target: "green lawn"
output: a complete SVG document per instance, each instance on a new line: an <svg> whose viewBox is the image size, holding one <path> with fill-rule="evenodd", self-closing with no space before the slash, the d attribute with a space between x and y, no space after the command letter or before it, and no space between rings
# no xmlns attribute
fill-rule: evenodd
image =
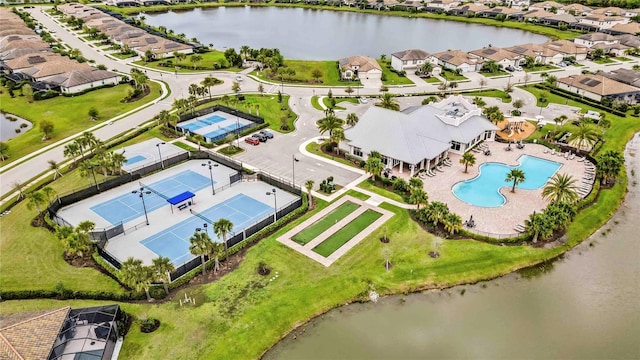
<svg viewBox="0 0 640 360"><path fill-rule="evenodd" d="M595 60L591 60L595 63L600 64L608 64L616 62L612 60L608 57L603 57Z"/></svg>
<svg viewBox="0 0 640 360"><path fill-rule="evenodd" d="M434 76L427 78L423 78L424 81L428 83L441 83L441 81L436 77L432 77Z"/></svg>
<svg viewBox="0 0 640 360"><path fill-rule="evenodd" d="M34 127L29 131L7 142L10 148L9 159L1 163L5 165L50 144L94 126L104 121L126 112L158 98L160 94L160 86L154 82L150 83L151 93L142 99L132 103L124 103L120 102L131 88L129 85L119 85L114 87L95 90L82 95L71 97L59 96L51 99L36 101L29 103L25 97L18 96L19 91L15 91L17 97L11 98L5 89L0 95L0 108L4 111L28 120L34 123ZM52 139L43 142L38 125L41 119L48 119L54 123L54 131ZM95 107L99 113L99 121L91 121L88 115L90 107Z"/></svg>
<svg viewBox="0 0 640 360"><path fill-rule="evenodd" d="M302 245L306 244L328 229L336 223L350 214L360 207L360 205L347 201L333 210L324 217L311 225L292 237L292 240Z"/></svg>
<svg viewBox="0 0 640 360"><path fill-rule="evenodd" d="M122 54L118 52L117 53L113 53L107 54L114 57L118 59L126 59L131 58L136 56L138 54L130 54L132 53L126 54Z"/></svg>
<svg viewBox="0 0 640 360"><path fill-rule="evenodd" d="M619 57L614 57L615 60L626 62L632 61L633 60L626 57L618 56Z"/></svg>
<svg viewBox="0 0 640 360"><path fill-rule="evenodd" d="M335 110L343 110L347 109L338 105L343 102L348 102L352 103L357 104L359 103L357 98L335 98L336 102ZM331 101L328 97L324 97L323 100L323 104L328 108L332 107L331 106ZM321 110L323 109L318 109Z"/></svg>
<svg viewBox="0 0 640 360"><path fill-rule="evenodd" d="M409 79L405 76L402 76L390 70L390 62L383 61L377 60L378 64L381 66L383 73L382 75L385 80L382 81L384 85L413 85L414 83Z"/></svg>
<svg viewBox="0 0 640 360"><path fill-rule="evenodd" d="M328 142L328 141L321 143L323 144L319 144L315 141L310 143L306 146L306 150L316 155L324 157L343 164L356 167L355 166L352 162L341 157L333 156L328 155L321 150L321 146L325 146Z"/></svg>
<svg viewBox="0 0 640 360"><path fill-rule="evenodd" d="M532 72L545 71L558 69L558 67L551 65L543 64L541 65L536 65L531 68L524 68L524 71L527 72Z"/></svg>
<svg viewBox="0 0 640 360"><path fill-rule="evenodd" d="M496 72L486 72L480 71L479 73L483 76L490 78L501 76L505 76L511 74L508 72L500 70L499 70Z"/></svg>
<svg viewBox="0 0 640 360"><path fill-rule="evenodd" d="M197 151L198 149L193 147L190 145L183 142L178 141L173 143L173 145L175 145L185 150L190 151Z"/></svg>
<svg viewBox="0 0 640 360"><path fill-rule="evenodd" d="M313 249L313 251L325 257L330 255L370 225L383 215L371 209L368 209L356 218L330 236L325 240Z"/></svg>
<svg viewBox="0 0 640 360"><path fill-rule="evenodd" d="M490 97L499 98L501 99L503 103L507 103L511 102L512 98L505 92L501 90L493 89L488 89L486 90L469 92L465 92L464 94L465 96L482 97Z"/></svg>
<svg viewBox="0 0 640 360"><path fill-rule="evenodd" d="M311 105L317 110L323 111L324 110L322 106L320 105L319 101L319 97L317 96L312 96L311 101Z"/></svg>
<svg viewBox="0 0 640 360"><path fill-rule="evenodd" d="M288 116L290 109L288 105L289 95L283 95L282 100L282 104L278 103L278 99L276 95L245 95L245 101L238 102L235 106L241 111L264 117L265 122L269 124L269 128L280 133L288 133L295 130L294 120L297 118L291 110L292 116ZM196 109L208 107L217 104L234 107L231 103L224 102L221 98L214 98L213 100L197 107ZM288 131L280 130L283 120L289 127ZM255 107L256 103L259 107L256 111Z"/></svg>
<svg viewBox="0 0 640 360"><path fill-rule="evenodd" d="M219 70L238 72L244 69L233 67L220 68L221 65L228 64L222 51L216 50L199 54L203 59L197 63L190 62L191 55L188 55L184 60L180 60L173 57L165 58L151 62L137 61L133 64L141 65L146 67L155 69L181 73L198 72L204 71ZM169 61L172 66L166 66ZM217 67L213 64L220 64Z"/></svg>
<svg viewBox="0 0 640 360"><path fill-rule="evenodd" d="M311 84L325 86L360 86L360 81L341 81L336 61L318 61L296 60L284 60L284 67L295 70L295 75L290 79L285 78L283 83L292 84ZM282 82L280 78L267 79L265 72L253 71L251 74L263 80L278 83ZM322 76L317 80L311 75L314 69L320 70Z"/></svg>
<svg viewBox="0 0 640 360"><path fill-rule="evenodd" d="M371 179L367 179L358 184L357 187L370 191L382 196L401 203L405 203L405 202L402 196L393 192L375 185Z"/></svg>
<svg viewBox="0 0 640 360"><path fill-rule="evenodd" d="M440 74L440 75L448 81L464 81L469 80L463 74L459 75L452 71L447 69L443 69Z"/></svg>

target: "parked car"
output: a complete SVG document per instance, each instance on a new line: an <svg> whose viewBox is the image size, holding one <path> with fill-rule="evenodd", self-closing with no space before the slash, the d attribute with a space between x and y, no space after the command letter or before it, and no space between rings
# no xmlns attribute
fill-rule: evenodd
<svg viewBox="0 0 640 360"><path fill-rule="evenodd" d="M506 67L505 70L511 72L515 71L515 68L512 66L510 65Z"/></svg>
<svg viewBox="0 0 640 360"><path fill-rule="evenodd" d="M255 146L260 144L260 142L257 138L251 137L246 137L245 140L245 142L251 144Z"/></svg>
<svg viewBox="0 0 640 360"><path fill-rule="evenodd" d="M263 130L258 133L261 134L267 138L269 139L273 139L274 137L273 133L270 132L265 130Z"/></svg>
<svg viewBox="0 0 640 360"><path fill-rule="evenodd" d="M368 101L369 100L365 97L363 96L359 98L359 102L363 104L366 104Z"/></svg>
<svg viewBox="0 0 640 360"><path fill-rule="evenodd" d="M243 80L242 76L240 75L238 75L235 77L235 81L240 82L244 81Z"/></svg>
<svg viewBox="0 0 640 360"><path fill-rule="evenodd" d="M523 68L521 66L517 66L513 68L517 71L523 71Z"/></svg>
<svg viewBox="0 0 640 360"><path fill-rule="evenodd" d="M256 139L260 142L265 142L267 141L267 137L259 133L257 133L250 136Z"/></svg>

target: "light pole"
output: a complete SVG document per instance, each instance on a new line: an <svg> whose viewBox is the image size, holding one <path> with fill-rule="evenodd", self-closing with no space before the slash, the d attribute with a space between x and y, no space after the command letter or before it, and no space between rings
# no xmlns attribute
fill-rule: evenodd
<svg viewBox="0 0 640 360"><path fill-rule="evenodd" d="M300 161L296 158L294 154L292 154L292 183L295 187L295 163Z"/></svg>
<svg viewBox="0 0 640 360"><path fill-rule="evenodd" d="M212 194L215 195L214 180L213 182L212 169L214 167L218 167L218 164L211 161L209 161L206 163L201 164L201 166L208 166L210 173L210 177L212 190Z"/></svg>
<svg viewBox="0 0 640 360"><path fill-rule="evenodd" d="M144 199L144 195L148 195L152 193L150 191L146 191L145 192L144 187L140 187L140 189L138 190L134 190L130 193L134 194L138 194L142 202L146 221L146 225L149 225L149 221L147 212L146 208L146 204Z"/></svg>
<svg viewBox="0 0 640 360"><path fill-rule="evenodd" d="M237 112L237 108L236 111L236 132L237 144L237 148L240 149L239 136L239 120Z"/></svg>
<svg viewBox="0 0 640 360"><path fill-rule="evenodd" d="M164 169L164 164L160 148L160 144L161 145L167 144L165 142L161 142L157 144L156 145L157 149L158 149L160 161L162 169Z"/></svg>
<svg viewBox="0 0 640 360"><path fill-rule="evenodd" d="M93 164L89 164L88 167L91 171L96 187L96 188L98 192L100 191L98 183L96 178L94 168L98 165Z"/></svg>
<svg viewBox="0 0 640 360"><path fill-rule="evenodd" d="M205 233L208 235L208 225L209 224L205 223L203 225Z"/></svg>
<svg viewBox="0 0 640 360"><path fill-rule="evenodd" d="M568 91L571 91L572 85L573 87L573 81L576 79L572 76L570 76L568 77L572 80L571 81ZM569 98L567 96L565 103L565 105L568 105Z"/></svg>
<svg viewBox="0 0 640 360"><path fill-rule="evenodd" d="M276 190L274 187L271 192L266 192L266 195L271 196L269 195L273 195L274 197L274 224L277 220L277 201Z"/></svg>

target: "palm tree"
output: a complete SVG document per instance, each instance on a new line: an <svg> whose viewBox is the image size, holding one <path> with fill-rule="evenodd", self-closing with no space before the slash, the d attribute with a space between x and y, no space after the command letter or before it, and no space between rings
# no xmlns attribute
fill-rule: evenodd
<svg viewBox="0 0 640 360"><path fill-rule="evenodd" d="M359 120L358 116L354 113L349 113L346 118L346 124L351 127L355 126L358 122Z"/></svg>
<svg viewBox="0 0 640 360"><path fill-rule="evenodd" d="M552 231L549 222L547 218L543 213L534 213L530 215L529 219L525 220L525 233L533 238L533 242L537 243L538 237L545 238L551 235Z"/></svg>
<svg viewBox="0 0 640 360"><path fill-rule="evenodd" d="M599 137L599 133L595 126L588 124L582 121L572 132L572 134L568 137L567 142L571 144L581 150L586 149L594 145L598 141Z"/></svg>
<svg viewBox="0 0 640 360"><path fill-rule="evenodd" d="M426 62L421 65L420 70L421 73L429 75L433 70L433 64L429 62Z"/></svg>
<svg viewBox="0 0 640 360"><path fill-rule="evenodd" d="M24 191L24 185L18 181L17 181L12 184L12 186L13 190L18 192L18 200L22 199L24 196L23 189Z"/></svg>
<svg viewBox="0 0 640 360"><path fill-rule="evenodd" d="M453 234L459 231L462 227L462 220L460 216L456 214L452 213L447 213L449 214L446 214L443 220L444 229L452 234Z"/></svg>
<svg viewBox="0 0 640 360"><path fill-rule="evenodd" d="M624 162L624 157L618 152L609 150L599 156L597 164L597 169L602 177L601 183L603 184L608 183L611 179L615 179L622 169Z"/></svg>
<svg viewBox="0 0 640 360"><path fill-rule="evenodd" d="M555 124L554 129L554 133L557 133L557 127L565 122L569 118L565 115L562 115L553 119Z"/></svg>
<svg viewBox="0 0 640 360"><path fill-rule="evenodd" d="M522 99L518 99L514 101L513 102L512 104L515 109L518 110L524 106L524 101Z"/></svg>
<svg viewBox="0 0 640 360"><path fill-rule="evenodd" d="M55 190L52 188L48 186L46 186L41 190L43 194L46 198L48 203L51 203L53 197L57 194Z"/></svg>
<svg viewBox="0 0 640 360"><path fill-rule="evenodd" d="M409 181L409 186L411 189L416 188L424 189L423 188L424 184L422 180L420 178L416 177L411 177Z"/></svg>
<svg viewBox="0 0 640 360"><path fill-rule="evenodd" d="M0 142L0 161L4 161L8 158L9 146L8 144L4 142Z"/></svg>
<svg viewBox="0 0 640 360"><path fill-rule="evenodd" d="M474 104L479 107L482 108L485 106L486 106L486 102L481 98L477 96L473 99L473 104Z"/></svg>
<svg viewBox="0 0 640 360"><path fill-rule="evenodd" d="M557 79L555 76L551 75L547 75L545 81L547 84L549 86L553 88L555 87L557 83Z"/></svg>
<svg viewBox="0 0 640 360"><path fill-rule="evenodd" d="M340 127L334 130L330 141L336 144L336 151L339 152L339 143L342 141L346 140L345 133L344 135L344 130Z"/></svg>
<svg viewBox="0 0 640 360"><path fill-rule="evenodd" d="M218 273L217 272L220 268L219 258L224 248L223 244L221 243L216 243L214 242L212 247L211 250L211 255L214 259L214 265L213 269L214 273Z"/></svg>
<svg viewBox="0 0 640 360"><path fill-rule="evenodd" d="M542 197L553 203L561 202L574 203L578 198L577 192L578 188L575 184L577 181L567 174L556 173L545 186L542 192Z"/></svg>
<svg viewBox="0 0 640 360"><path fill-rule="evenodd" d="M413 204L417 205L417 209L420 209L420 205L423 204L427 204L428 200L428 196L426 192L420 187L410 187L410 195L409 199L411 204Z"/></svg>
<svg viewBox="0 0 640 360"><path fill-rule="evenodd" d="M194 71L197 67L197 64L202 60L202 56L197 54L193 54L195 55L191 55L190 60L193 64L193 67Z"/></svg>
<svg viewBox="0 0 640 360"><path fill-rule="evenodd" d="M225 254L225 259L228 263L229 259L228 248L227 238L227 234L232 231L233 227L233 223L229 220L224 218L221 218L213 224L213 229L214 233L219 237L217 238L222 238L224 246Z"/></svg>
<svg viewBox="0 0 640 360"><path fill-rule="evenodd" d="M53 180L55 180L57 177L58 176L62 177L63 175L60 173L58 164L57 162L53 160L49 160L48 162L50 171L51 170L54 171L54 176Z"/></svg>
<svg viewBox="0 0 640 360"><path fill-rule="evenodd" d="M329 137L331 138L333 137L333 133L336 129L341 128L342 124L342 120L339 119L333 115L330 114L317 122L317 126L322 136L325 132L329 132Z"/></svg>
<svg viewBox="0 0 640 360"><path fill-rule="evenodd" d="M171 261L168 257L161 256L152 260L152 267L154 275L154 280L162 282L166 294L169 294L168 283L171 281L170 276L171 272L175 271L175 268Z"/></svg>
<svg viewBox="0 0 640 360"><path fill-rule="evenodd" d="M211 99L211 93L210 89L211 87L216 85L219 81L219 80L211 76L207 76L201 81L201 85L207 88L209 96L209 99Z"/></svg>
<svg viewBox="0 0 640 360"><path fill-rule="evenodd" d="M196 256L200 256L201 260L203 276L206 274L206 269L205 256L210 254L213 244L211 239L206 232L200 232L196 231L189 240L191 245L190 244L189 250L192 254Z"/></svg>
<svg viewBox="0 0 640 360"><path fill-rule="evenodd" d="M42 212L41 207L46 202L45 197L41 192L37 191L33 191L33 192L28 193L26 197L28 202L27 203L27 208L31 211L34 207L38 210L38 214Z"/></svg>
<svg viewBox="0 0 640 360"><path fill-rule="evenodd" d="M312 180L309 180L305 181L304 185L308 193L309 197L309 206L311 207L313 204L313 199L311 191L312 191L314 185L314 181Z"/></svg>
<svg viewBox="0 0 640 360"><path fill-rule="evenodd" d="M435 227L444 220L445 216L450 212L447 205L441 202L431 202L428 206L426 211L427 215L427 219L432 222Z"/></svg>
<svg viewBox="0 0 640 360"><path fill-rule="evenodd" d="M515 168L510 170L506 177L505 181L508 182L513 182L513 185L511 191L513 193L515 193L515 189L516 185L520 183L525 181L526 177L525 176L525 172L520 169Z"/></svg>
<svg viewBox="0 0 640 360"><path fill-rule="evenodd" d="M494 61L493 60L489 60L483 64L482 69L483 71L491 74L493 73L497 73L500 69L500 65Z"/></svg>
<svg viewBox="0 0 640 360"><path fill-rule="evenodd" d="M393 95L387 92L385 92L381 98L381 102L377 105L383 108L398 111L400 110L400 106L398 102L395 99L395 95Z"/></svg>
<svg viewBox="0 0 640 360"><path fill-rule="evenodd" d="M465 168L464 172L467 173L468 171L468 166L474 166L476 161L476 160L475 156L471 153L466 151L460 159L459 162L465 166Z"/></svg>
<svg viewBox="0 0 640 360"><path fill-rule="evenodd" d="M124 284L138 292L144 289L148 301L152 301L149 291L151 283L152 275L151 269L142 265L142 261L138 259L134 259L133 257L129 257L126 261L121 264L121 279Z"/></svg>
<svg viewBox="0 0 640 360"><path fill-rule="evenodd" d="M366 161L365 164L364 168L366 172L371 174L373 180L380 175L380 174L384 168L384 164L383 164L381 159L377 157L375 157L369 156Z"/></svg>
<svg viewBox="0 0 640 360"><path fill-rule="evenodd" d="M113 174L116 170L119 174L122 174L122 168L127 161L127 158L121 153L119 153L111 152L111 160L110 164L112 169Z"/></svg>

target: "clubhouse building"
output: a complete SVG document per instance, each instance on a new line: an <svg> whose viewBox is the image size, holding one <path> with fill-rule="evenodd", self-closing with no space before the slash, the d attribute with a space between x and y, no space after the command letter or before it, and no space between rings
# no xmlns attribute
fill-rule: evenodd
<svg viewBox="0 0 640 360"><path fill-rule="evenodd" d="M461 96L451 96L439 102L423 106L410 107L402 111L395 111L373 106L363 115L356 125L345 130L346 141L340 144L348 154L366 159L373 150L382 154L382 160L387 168L396 169L401 174L406 168L412 177L417 170L433 168L447 158L450 151L461 154L469 150L481 141L494 141L495 132L500 129L482 115L481 109L472 104Z"/></svg>

